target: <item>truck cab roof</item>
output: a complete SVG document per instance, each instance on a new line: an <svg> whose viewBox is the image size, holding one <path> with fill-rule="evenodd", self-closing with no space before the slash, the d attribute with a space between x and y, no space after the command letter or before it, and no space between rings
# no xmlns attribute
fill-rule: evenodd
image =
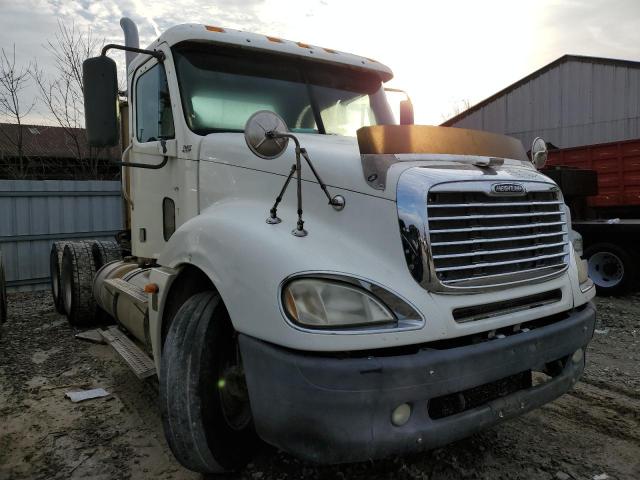
<svg viewBox="0 0 640 480"><path fill-rule="evenodd" d="M182 24L170 28L161 35L148 48L152 49L163 43L172 46L185 41L191 41L202 42L259 51L303 58L309 61L339 65L356 69L368 71L377 75L383 83L394 77L391 69L377 61L369 58L327 48L320 47L270 36L214 26L199 24ZM131 71L146 59L138 55L130 67Z"/></svg>

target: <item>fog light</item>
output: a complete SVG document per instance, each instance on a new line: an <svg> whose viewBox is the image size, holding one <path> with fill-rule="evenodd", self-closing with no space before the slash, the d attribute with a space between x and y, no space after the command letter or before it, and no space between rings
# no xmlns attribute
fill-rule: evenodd
<svg viewBox="0 0 640 480"><path fill-rule="evenodd" d="M411 407L408 403L404 403L395 408L392 413L391 417L391 421L394 426L401 426L407 423L410 417L411 413Z"/></svg>
<svg viewBox="0 0 640 480"><path fill-rule="evenodd" d="M580 348L577 350L576 350L572 356L572 361L575 363L579 363L583 360L584 354L583 350Z"/></svg>

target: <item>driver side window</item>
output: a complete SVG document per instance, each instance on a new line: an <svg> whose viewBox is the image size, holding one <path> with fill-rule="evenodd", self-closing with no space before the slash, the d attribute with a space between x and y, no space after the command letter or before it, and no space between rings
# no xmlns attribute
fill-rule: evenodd
<svg viewBox="0 0 640 480"><path fill-rule="evenodd" d="M175 133L168 84L164 67L160 64L156 64L137 78L135 93L136 117L136 137L139 142L148 142L174 138Z"/></svg>

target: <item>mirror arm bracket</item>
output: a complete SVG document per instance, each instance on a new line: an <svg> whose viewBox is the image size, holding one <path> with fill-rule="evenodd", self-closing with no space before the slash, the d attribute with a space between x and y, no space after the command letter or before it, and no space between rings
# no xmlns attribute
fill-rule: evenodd
<svg viewBox="0 0 640 480"><path fill-rule="evenodd" d="M303 237L308 234L304 227L302 200L302 157L308 165L327 199L330 206L337 211L343 210L345 206L345 199L341 194L332 197L327 187L312 162L306 149L301 147L299 139L288 130L284 121L276 114L263 109L252 114L245 124L245 140L251 152L260 158L267 159L275 159L284 153L290 139L295 143L295 162L291 167L282 187L278 194L266 220L267 224L276 224L281 223L277 210L288 187L295 176L297 203L297 222L296 227L291 233L297 237Z"/></svg>
<svg viewBox="0 0 640 480"><path fill-rule="evenodd" d="M270 211L270 216L267 218L266 223L271 224L276 224L281 223L281 219L277 215L277 209L292 178L297 169L297 165L293 164L288 175L286 180L273 206Z"/></svg>
<svg viewBox="0 0 640 480"><path fill-rule="evenodd" d="M334 198L329 193L326 185L315 168L305 148L301 147L299 142L295 135L288 133L278 133L272 131L266 132L265 136L272 138L282 138L284 137L292 139L295 143L296 149L296 154L302 156L308 164L318 183L321 188L329 201L329 205L335 206L336 204Z"/></svg>
<svg viewBox="0 0 640 480"><path fill-rule="evenodd" d="M277 208L294 174L297 173L297 211L298 217L296 229L292 230L292 234L299 237L306 236L307 232L304 228L302 202L301 156L303 157L309 166L318 183L328 200L328 204L332 206L339 211L344 208L344 199L340 196L331 197L326 185L321 178L314 166L305 148L301 147L299 141L296 136L290 133L285 133L273 131L267 131L264 137L271 138L288 138L293 140L295 144L296 163L292 167L282 189L270 211L270 215L267 219L267 223L272 224L280 223L280 219L277 215Z"/></svg>
<svg viewBox="0 0 640 480"><path fill-rule="evenodd" d="M329 201L329 205L334 205L334 200L329 193L326 185L323 181L313 165L311 161L305 148L300 148L300 152L307 163L311 169L319 184L324 193Z"/></svg>
<svg viewBox="0 0 640 480"><path fill-rule="evenodd" d="M163 52L156 50L151 50L143 49L127 46L115 44L108 44L103 47L101 54L104 57L109 49L114 49L143 54L149 55L155 58L162 63L167 58Z"/></svg>

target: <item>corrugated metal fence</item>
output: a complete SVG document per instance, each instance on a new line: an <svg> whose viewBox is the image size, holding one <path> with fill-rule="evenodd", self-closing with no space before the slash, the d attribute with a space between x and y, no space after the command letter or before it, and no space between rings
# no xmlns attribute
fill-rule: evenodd
<svg viewBox="0 0 640 480"><path fill-rule="evenodd" d="M122 207L119 181L59 181L55 180L39 181L0 180L0 249L3 253L7 282L9 290L32 290L49 288L49 255L52 242L57 240L86 238L109 239L122 229Z"/></svg>

